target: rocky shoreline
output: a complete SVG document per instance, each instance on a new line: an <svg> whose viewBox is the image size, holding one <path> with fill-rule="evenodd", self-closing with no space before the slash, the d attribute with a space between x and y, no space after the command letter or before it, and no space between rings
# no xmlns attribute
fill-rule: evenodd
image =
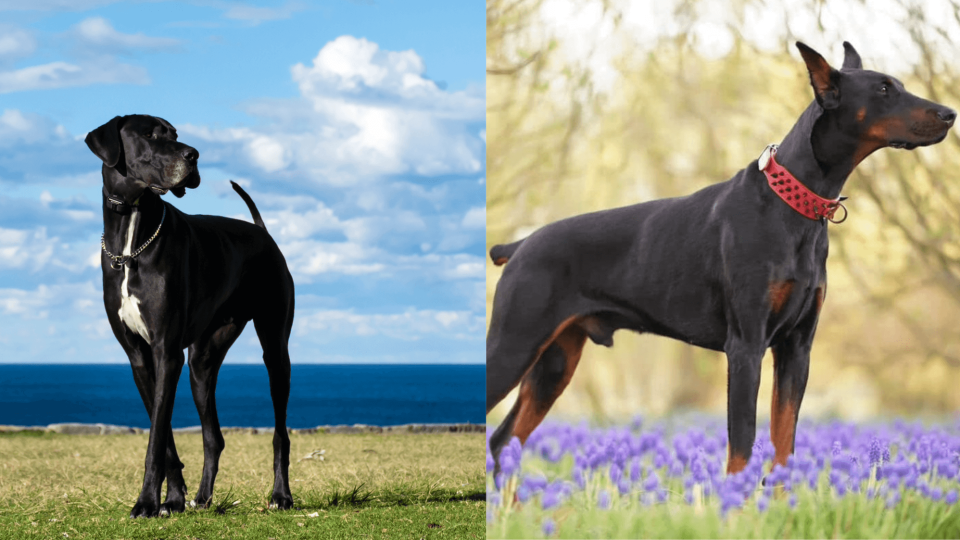
<svg viewBox="0 0 960 540"><path fill-rule="evenodd" d="M454 424L408 424L393 426L377 426L361 424L347 425L327 425L301 429L287 429L292 434L309 434L318 433L341 434L412 434L435 433L484 433L487 427L483 424L458 423ZM17 433L21 432L44 433L54 433L68 435L116 435L149 433L149 429L105 424L59 423L46 426L22 426L0 425L0 433ZM274 427L222 427L222 433L274 434ZM201 433L200 426L173 429L174 433Z"/></svg>

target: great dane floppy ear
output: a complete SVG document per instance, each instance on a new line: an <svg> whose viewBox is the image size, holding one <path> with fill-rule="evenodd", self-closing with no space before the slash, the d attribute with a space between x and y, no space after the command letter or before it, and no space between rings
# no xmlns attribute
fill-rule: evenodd
<svg viewBox="0 0 960 540"><path fill-rule="evenodd" d="M99 157L108 167L116 167L123 155L123 146L120 137L120 125L123 117L117 116L105 124L88 133L85 139L87 145L93 153Z"/></svg>
<svg viewBox="0 0 960 540"><path fill-rule="evenodd" d="M842 68L857 69L862 69L862 61L860 56L858 53L850 43L845 41L843 44L845 52L844 62L843 63Z"/></svg>
<svg viewBox="0 0 960 540"><path fill-rule="evenodd" d="M797 42L796 44L806 64L810 78L811 84L815 92L816 101L820 104L823 109L833 109L840 105L840 92L839 83L840 73L831 67L821 55L811 48L801 42Z"/></svg>

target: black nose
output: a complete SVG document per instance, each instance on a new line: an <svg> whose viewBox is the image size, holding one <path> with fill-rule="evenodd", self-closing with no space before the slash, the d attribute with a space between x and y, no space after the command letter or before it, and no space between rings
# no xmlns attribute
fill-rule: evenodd
<svg viewBox="0 0 960 540"><path fill-rule="evenodd" d="M952 125L957 115L954 110L945 108L945 109L938 111L937 116L940 120L948 124Z"/></svg>
<svg viewBox="0 0 960 540"><path fill-rule="evenodd" d="M199 158L199 154L197 150L191 147L186 147L182 149L181 154L183 158L189 161L195 161Z"/></svg>

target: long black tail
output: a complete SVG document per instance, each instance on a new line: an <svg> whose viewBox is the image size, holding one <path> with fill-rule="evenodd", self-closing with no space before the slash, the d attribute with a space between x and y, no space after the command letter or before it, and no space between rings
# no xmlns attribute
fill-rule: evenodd
<svg viewBox="0 0 960 540"><path fill-rule="evenodd" d="M233 188L245 202L252 216L254 223L265 230L267 229L255 204L248 194L236 183L231 180L230 181Z"/></svg>
<svg viewBox="0 0 960 540"><path fill-rule="evenodd" d="M507 263L514 253L520 246L524 240L520 240L509 244L496 245L491 248L490 253L491 258L496 266L500 266Z"/></svg>

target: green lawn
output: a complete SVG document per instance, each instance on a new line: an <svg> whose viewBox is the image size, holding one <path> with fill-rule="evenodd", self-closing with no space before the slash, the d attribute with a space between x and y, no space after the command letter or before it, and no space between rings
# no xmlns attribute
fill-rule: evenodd
<svg viewBox="0 0 960 540"><path fill-rule="evenodd" d="M225 433L226 447L221 458L214 499L221 509L190 510L174 517L130 520L127 516L140 491L147 435L89 436L21 433L0 435L0 538L136 539L285 538L485 538L484 436L480 434L292 434L290 478L296 508L287 512L266 509L272 485L272 436L237 433ZM202 471L202 444L200 434L177 434L176 441L192 499ZM324 460L301 458L323 449Z"/></svg>

